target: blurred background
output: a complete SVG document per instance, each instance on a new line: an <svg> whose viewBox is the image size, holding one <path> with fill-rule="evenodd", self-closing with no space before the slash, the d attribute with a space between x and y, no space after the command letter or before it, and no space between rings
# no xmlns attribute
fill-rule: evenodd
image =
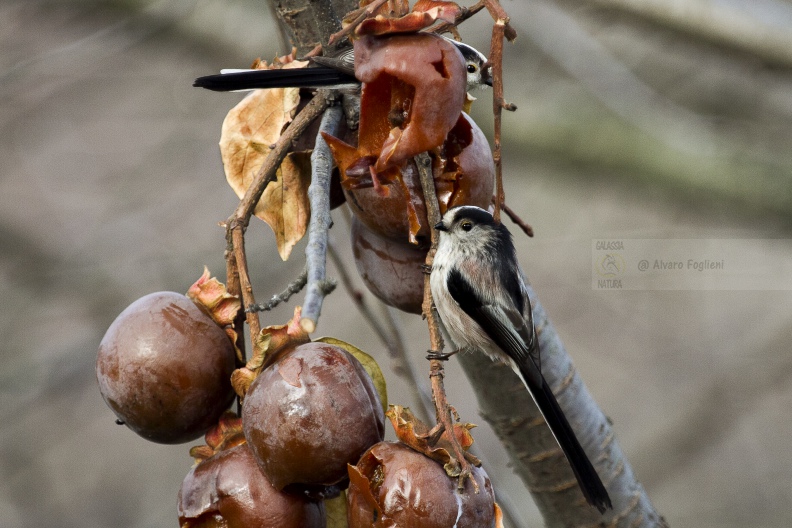
<svg viewBox="0 0 792 528"><path fill-rule="evenodd" d="M504 160L507 201L537 231L534 239L516 235L521 263L594 397L613 421L621 446L655 506L674 527L792 527L792 293L788 291L704 291L695 284L678 291L609 291L592 289L592 238L792 239L792 1L775 0L503 0L519 38L505 49L505 97L520 109L504 115ZM176 527L176 495L190 464L187 447L150 444L119 425L99 394L93 370L97 346L106 328L123 308L144 294L161 290L185 292L206 266L223 278L224 231L217 224L232 212L237 200L225 182L217 146L223 116L242 96L191 89L193 78L281 54L266 2L251 0L1 0L0 15L0 293L5 303L0 320L0 525L7 527ZM448 367L449 397L466 420L481 424L473 433L499 490L511 497L524 526L540 526L542 521L493 434L480 417L463 372L452 359ZM389 372L386 351L340 289L326 300L317 335L332 335L367 349L387 371L391 403L411 403L403 381ZM270 229L254 219L248 235L248 254L258 300L282 290L302 266L303 242L287 264L279 260ZM427 332L419 316L401 317L416 369L426 374ZM465 41L488 51L491 19L483 12L460 28ZM472 114L491 138L490 92L482 92ZM336 211L333 237L354 272L345 221ZM284 323L292 306L263 318L264 324Z"/></svg>

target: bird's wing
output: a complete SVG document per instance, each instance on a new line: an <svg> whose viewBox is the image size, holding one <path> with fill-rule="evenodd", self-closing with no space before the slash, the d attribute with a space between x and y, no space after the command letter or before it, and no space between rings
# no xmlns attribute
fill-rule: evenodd
<svg viewBox="0 0 792 528"><path fill-rule="evenodd" d="M277 69L241 71L234 71L230 73L200 77L195 80L193 86L221 92L260 89L292 87L310 87L333 86L358 82L355 78L333 68L321 67L311 68Z"/></svg>
<svg viewBox="0 0 792 528"><path fill-rule="evenodd" d="M526 386L567 458L588 503L597 508L601 513L612 506L607 492L600 478L582 447L533 357L532 350L536 342L531 318L529 330L522 314L512 303L510 298L505 305L485 302L472 286L456 268L448 274L447 284L450 295L459 305L461 309L477 323L488 336L514 363Z"/></svg>

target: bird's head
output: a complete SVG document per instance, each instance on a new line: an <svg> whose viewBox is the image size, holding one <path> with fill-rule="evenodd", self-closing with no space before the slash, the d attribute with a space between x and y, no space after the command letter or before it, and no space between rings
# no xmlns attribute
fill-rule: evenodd
<svg viewBox="0 0 792 528"><path fill-rule="evenodd" d="M481 208L473 206L458 206L448 210L440 222L433 227L440 232L441 244L445 240L452 242L455 246L464 247L485 247L498 238L499 226L489 212Z"/></svg>
<svg viewBox="0 0 792 528"><path fill-rule="evenodd" d="M455 45L464 58L467 78L467 91L484 88L486 86L492 86L492 79L491 66L488 62L487 57L476 49L466 44L444 37Z"/></svg>

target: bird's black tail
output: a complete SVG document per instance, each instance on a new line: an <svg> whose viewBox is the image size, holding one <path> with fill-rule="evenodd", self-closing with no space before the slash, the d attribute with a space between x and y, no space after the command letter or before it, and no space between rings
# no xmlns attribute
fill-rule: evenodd
<svg viewBox="0 0 792 528"><path fill-rule="evenodd" d="M292 87L301 87L314 88L356 83L356 78L334 69L325 67L316 67L314 68L276 69L266 70L254 70L212 75L197 78L194 82L193 86L221 92L260 89Z"/></svg>
<svg viewBox="0 0 792 528"><path fill-rule="evenodd" d="M541 376L541 388L535 387L529 387L530 392L562 450L567 458L584 496L588 503L598 509L600 513L604 513L607 508L612 508L611 500L598 474L584 451L549 386ZM531 380L536 382L536 374L535 365L525 365L517 364L524 381ZM532 362L531 358L526 360Z"/></svg>

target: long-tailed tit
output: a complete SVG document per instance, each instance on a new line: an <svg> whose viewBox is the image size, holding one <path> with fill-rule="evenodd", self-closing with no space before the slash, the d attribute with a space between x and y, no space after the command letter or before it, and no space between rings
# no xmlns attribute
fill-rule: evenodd
<svg viewBox="0 0 792 528"><path fill-rule="evenodd" d="M200 87L215 91L243 91L255 89L294 87L315 88L330 88L346 90L359 88L360 83L354 76L354 51L352 47L346 47L330 55L310 58L312 64L306 68L259 70L245 70L233 69L221 70L221 74L196 78L193 86ZM465 60L467 75L467 91L492 85L491 67L487 63L487 57L471 46L443 37L456 46Z"/></svg>
<svg viewBox="0 0 792 528"><path fill-rule="evenodd" d="M535 402L570 464L586 500L602 513L612 506L608 493L581 445L541 372L537 337L533 323L532 310L510 232L504 225L495 222L490 213L478 207L463 206L449 209L435 228L440 231L439 243L430 275L431 293L445 333L457 349L480 350L496 361L509 364L522 380Z"/></svg>

